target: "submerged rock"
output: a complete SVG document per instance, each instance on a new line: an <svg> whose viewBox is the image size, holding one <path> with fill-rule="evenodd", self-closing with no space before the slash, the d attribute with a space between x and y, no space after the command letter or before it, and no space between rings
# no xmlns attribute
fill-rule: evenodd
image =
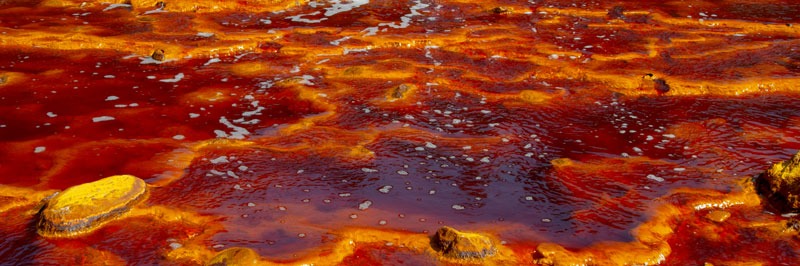
<svg viewBox="0 0 800 266"><path fill-rule="evenodd" d="M523 101L528 103L537 104L544 103L550 100L553 96L547 93L531 90L524 90L519 93L519 98Z"/></svg>
<svg viewBox="0 0 800 266"><path fill-rule="evenodd" d="M401 84L389 90L386 94L386 98L390 101L399 100L403 99L408 98L413 91L416 90L416 86L415 86L411 84Z"/></svg>
<svg viewBox="0 0 800 266"><path fill-rule="evenodd" d="M135 205L145 199L147 194L147 184L142 180L132 175L117 175L108 177L92 182L71 187L49 199L40 211L37 230L40 235L48 237L67 237L90 232L100 227L105 223L126 213Z"/></svg>
<svg viewBox="0 0 800 266"><path fill-rule="evenodd" d="M772 165L766 172L760 175L757 181L759 192L767 197L770 204L781 212L795 212L800 211L800 151L789 160Z"/></svg>
<svg viewBox="0 0 800 266"><path fill-rule="evenodd" d="M490 12L496 14L501 14L510 13L511 11L509 8L501 6L499 6L491 9Z"/></svg>
<svg viewBox="0 0 800 266"><path fill-rule="evenodd" d="M496 248L489 237L474 233L461 232L446 225L438 230L431 240L431 245L434 250L442 253L445 257L461 259L479 259L496 254Z"/></svg>
<svg viewBox="0 0 800 266"><path fill-rule="evenodd" d="M258 265L260 260L259 254L253 250L248 248L236 247L232 247L234 248L229 248L222 251L212 258L206 265L211 266L241 265Z"/></svg>
<svg viewBox="0 0 800 266"><path fill-rule="evenodd" d="M785 224L785 231L798 232L800 232L800 220L795 218L790 218L792 219L787 220Z"/></svg>
<svg viewBox="0 0 800 266"><path fill-rule="evenodd" d="M642 84L641 88L646 89L654 89L658 94L662 94L666 93L670 91L670 87L667 83L663 78L659 78L652 73L648 73L642 77Z"/></svg>
<svg viewBox="0 0 800 266"><path fill-rule="evenodd" d="M625 9L621 6L613 6L607 13L607 17L610 19L625 19L624 10Z"/></svg>
<svg viewBox="0 0 800 266"><path fill-rule="evenodd" d="M711 211L705 215L706 218L712 221L720 223L723 222L728 219L731 215L731 213L726 211L718 210L713 210L715 211Z"/></svg>

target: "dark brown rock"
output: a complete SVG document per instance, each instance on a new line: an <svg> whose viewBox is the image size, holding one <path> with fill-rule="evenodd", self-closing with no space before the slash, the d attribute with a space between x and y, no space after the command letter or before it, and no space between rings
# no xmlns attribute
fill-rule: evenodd
<svg viewBox="0 0 800 266"><path fill-rule="evenodd" d="M499 6L494 8L493 8L489 11L492 13L497 14L501 14L510 13L510 10L506 7Z"/></svg>
<svg viewBox="0 0 800 266"><path fill-rule="evenodd" d="M670 88L670 87L664 79L654 79L655 86L655 90L660 94L666 93L669 92Z"/></svg>
<svg viewBox="0 0 800 266"><path fill-rule="evenodd" d="M647 73L642 78L642 89L655 89L658 94L662 94L666 93L670 91L670 87L664 79L656 77L653 73Z"/></svg>
<svg viewBox="0 0 800 266"><path fill-rule="evenodd" d="M438 230L431 240L431 244L432 248L446 257L460 259L479 259L496 254L496 248L489 237L474 233L462 232L447 226L444 226Z"/></svg>
<svg viewBox="0 0 800 266"><path fill-rule="evenodd" d="M157 49L152 53L151 58L158 61L163 61L165 58L165 53L163 49Z"/></svg>
<svg viewBox="0 0 800 266"><path fill-rule="evenodd" d="M613 19L625 19L624 12L624 8L621 6L615 6L610 9L609 10L607 14L608 18Z"/></svg>

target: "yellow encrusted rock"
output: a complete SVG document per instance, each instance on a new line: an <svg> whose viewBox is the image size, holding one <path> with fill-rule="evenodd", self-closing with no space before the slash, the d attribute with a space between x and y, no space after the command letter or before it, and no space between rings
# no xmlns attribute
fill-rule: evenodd
<svg viewBox="0 0 800 266"><path fill-rule="evenodd" d="M758 182L760 192L765 195L771 204L775 207L784 212L793 212L800 211L800 151L790 159L773 165L766 172L760 176Z"/></svg>
<svg viewBox="0 0 800 266"><path fill-rule="evenodd" d="M206 264L210 266L223 266L246 265L258 265L260 262L260 255L252 249L239 247L234 247L223 250L219 253Z"/></svg>
<svg viewBox="0 0 800 266"><path fill-rule="evenodd" d="M147 194L147 184L142 180L132 175L118 175L108 177L92 182L71 187L53 197L48 201L40 212L37 229L39 234L46 237L68 237L88 233L98 228L107 222L126 214L132 207L146 198Z"/></svg>

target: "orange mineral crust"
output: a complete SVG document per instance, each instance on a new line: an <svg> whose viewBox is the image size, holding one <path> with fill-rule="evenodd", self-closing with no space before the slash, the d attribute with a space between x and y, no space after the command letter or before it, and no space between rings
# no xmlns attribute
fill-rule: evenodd
<svg viewBox="0 0 800 266"><path fill-rule="evenodd" d="M800 258L800 71L800 4L790 0L648 1L480 1L258 0L240 1L182 0L82 1L64 0L0 1L0 265L672 265L795 265Z"/></svg>

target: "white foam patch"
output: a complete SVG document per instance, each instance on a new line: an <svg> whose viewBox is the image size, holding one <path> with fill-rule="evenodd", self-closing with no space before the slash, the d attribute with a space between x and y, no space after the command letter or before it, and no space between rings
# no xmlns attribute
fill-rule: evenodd
<svg viewBox="0 0 800 266"><path fill-rule="evenodd" d="M239 176L237 175L232 171L227 171L226 173L227 175L236 179L239 179Z"/></svg>
<svg viewBox="0 0 800 266"><path fill-rule="evenodd" d="M149 10L144 12L145 15L159 13L163 13L168 12L160 8L157 9L151 10Z"/></svg>
<svg viewBox="0 0 800 266"><path fill-rule="evenodd" d="M369 0L352 0L348 1L334 0L332 2L333 6L325 8L326 12L323 15L329 17L340 13L349 11L353 9L369 3Z"/></svg>
<svg viewBox="0 0 800 266"><path fill-rule="evenodd" d="M358 208L363 211L364 210L368 209L372 204L372 202L368 200L366 200L361 203L360 203Z"/></svg>
<svg viewBox="0 0 800 266"><path fill-rule="evenodd" d="M214 164L228 163L231 161L229 161L227 156L222 156L215 158L208 161Z"/></svg>
<svg viewBox="0 0 800 266"><path fill-rule="evenodd" d="M211 64L221 62L221 59L217 58L213 58L209 59L205 64L204 62L204 66L207 66Z"/></svg>
<svg viewBox="0 0 800 266"><path fill-rule="evenodd" d="M378 34L376 33L381 29L378 27L368 27L361 31L362 32L364 33L363 36L370 36Z"/></svg>
<svg viewBox="0 0 800 266"><path fill-rule="evenodd" d="M109 96L104 100L107 101L112 101L120 99L118 98L120 97L116 96L111 95L113 96Z"/></svg>
<svg viewBox="0 0 800 266"><path fill-rule="evenodd" d="M103 12L112 10L116 8L130 8L133 6L129 4L112 4L102 10Z"/></svg>
<svg viewBox="0 0 800 266"><path fill-rule="evenodd" d="M380 27L386 27L399 29L402 28L407 28L411 23L412 17L422 15L419 10L429 7L430 5L422 3L421 0L417 0L414 5L409 8L409 13L401 17L399 23L395 22L380 23L377 27L369 27L361 32L367 32L362 36L367 36L374 35L381 30Z"/></svg>
<svg viewBox="0 0 800 266"><path fill-rule="evenodd" d="M330 42L331 45L339 46L341 42L345 41L351 38L353 36L347 36L342 38L341 38Z"/></svg>
<svg viewBox="0 0 800 266"><path fill-rule="evenodd" d="M184 78L184 74L183 73L179 73L175 75L174 78L170 79L163 79L159 80L160 82L173 83L178 82Z"/></svg>
<svg viewBox="0 0 800 266"><path fill-rule="evenodd" d="M666 180L665 179L654 175L652 174L650 174L645 177L647 178L658 182L662 182Z"/></svg>
<svg viewBox="0 0 800 266"><path fill-rule="evenodd" d="M94 117L93 116L92 121L96 123L96 122L100 122L109 121L115 120L115 118L111 116L100 116L98 117Z"/></svg>
<svg viewBox="0 0 800 266"><path fill-rule="evenodd" d="M45 151L46 149L46 147L42 146L37 146L39 147L35 147L34 152L35 153L40 153Z"/></svg>
<svg viewBox="0 0 800 266"><path fill-rule="evenodd" d="M229 133L219 130L214 130L218 137L221 137L233 139L244 139L246 135L250 135L250 132L244 128L237 126L230 122L227 118L223 116L218 121L233 131Z"/></svg>
<svg viewBox="0 0 800 266"><path fill-rule="evenodd" d="M254 125L259 123L260 121L260 119L256 119L246 120L244 118L240 118L233 121L235 123L245 125Z"/></svg>
<svg viewBox="0 0 800 266"><path fill-rule="evenodd" d="M301 79L298 83L305 85L311 86L316 85L310 81L315 79L313 76L309 75L302 75L304 76L296 77L294 78L299 78Z"/></svg>
<svg viewBox="0 0 800 266"><path fill-rule="evenodd" d="M315 19L307 19L302 17L307 16L313 16L318 15L322 12L318 11L312 13L306 14L301 14L293 16L289 16L285 18L295 22L312 23L319 23L325 20L327 20L327 18Z"/></svg>
<svg viewBox="0 0 800 266"><path fill-rule="evenodd" d="M140 64L161 64L169 62L176 61L173 59L169 59L161 61L153 59L154 58L147 56L149 57L139 57L140 61Z"/></svg>
<svg viewBox="0 0 800 266"><path fill-rule="evenodd" d="M215 34L214 33L208 32L199 32L198 31L197 36L207 38L211 37Z"/></svg>
<svg viewBox="0 0 800 266"><path fill-rule="evenodd" d="M258 106L256 110L242 112L242 116L247 117L253 116L256 115L261 115L261 111L265 110L265 108L261 106Z"/></svg>

